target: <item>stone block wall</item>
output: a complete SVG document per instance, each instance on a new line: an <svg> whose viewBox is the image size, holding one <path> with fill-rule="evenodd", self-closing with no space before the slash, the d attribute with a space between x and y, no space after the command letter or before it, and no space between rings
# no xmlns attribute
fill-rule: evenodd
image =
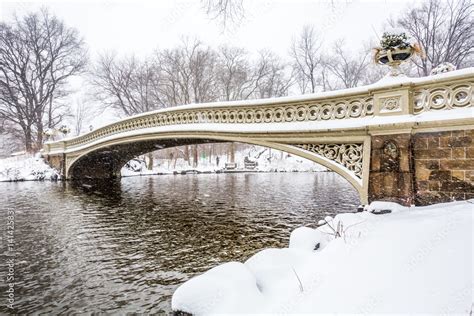
<svg viewBox="0 0 474 316"><path fill-rule="evenodd" d="M465 200L474 198L474 130L462 130L458 131L431 132L412 134L408 133L395 135L373 135L371 143L371 157L369 185L369 201L380 200L396 202L405 205L427 205L458 200Z"/></svg>
<svg viewBox="0 0 474 316"><path fill-rule="evenodd" d="M411 160L411 134L386 135L382 135L372 136L371 143L371 158L368 194L369 192L369 201L381 200L395 202L408 206L413 204L413 170Z"/></svg>
<svg viewBox="0 0 474 316"><path fill-rule="evenodd" d="M457 131L421 133L413 135L413 152L415 176L415 201L416 205L426 205L443 202L448 202L454 200L462 200L474 198L474 130L463 130Z"/></svg>
<svg viewBox="0 0 474 316"><path fill-rule="evenodd" d="M62 174L64 170L64 160L63 155L59 155L49 156L49 154L46 158L46 160L50 166L57 170L60 174Z"/></svg>

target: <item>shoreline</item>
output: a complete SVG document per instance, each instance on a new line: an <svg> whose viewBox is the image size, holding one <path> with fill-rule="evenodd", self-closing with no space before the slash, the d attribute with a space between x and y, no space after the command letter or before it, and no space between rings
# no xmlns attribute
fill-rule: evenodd
<svg viewBox="0 0 474 316"><path fill-rule="evenodd" d="M335 173L331 170L318 170L304 171L294 170L290 171L284 170L277 171L271 170L272 171L258 170L231 170L223 171L225 170L209 171L187 170L185 171L157 172L158 173L145 173L135 174L121 175L121 177L116 179L134 177L157 176L178 175L203 174L246 174L269 173ZM32 179L0 180L0 183L30 182L68 182L74 180L68 179L61 179L61 176L56 179ZM93 179L87 179L90 180L95 180ZM96 179L99 180L104 180L102 179Z"/></svg>
<svg viewBox="0 0 474 316"><path fill-rule="evenodd" d="M172 308L174 315L215 314L237 313L244 314L305 313L413 313L442 313L448 310L452 313L467 314L472 313L473 305L470 294L459 298L459 291L472 283L472 255L470 261L466 256L473 253L472 239L474 199L419 207L406 207L390 202L372 202L363 212L339 214L333 217L328 216L319 222L316 230L305 226L296 229L291 233L288 248L264 248L243 262L230 262L219 265L185 282L175 290L172 299Z"/></svg>

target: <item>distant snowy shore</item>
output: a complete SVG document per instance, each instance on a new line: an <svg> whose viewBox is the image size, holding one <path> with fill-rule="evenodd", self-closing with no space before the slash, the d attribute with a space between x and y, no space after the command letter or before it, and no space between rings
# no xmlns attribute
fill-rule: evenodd
<svg viewBox="0 0 474 316"><path fill-rule="evenodd" d="M0 159L0 182L58 180L60 177L58 172L52 168L38 155L23 155ZM167 160L155 159L155 163L152 170L148 170L144 159L133 159L122 168L121 173L122 176L133 176L167 174L192 172L201 173L210 173L221 172L225 167L227 156L222 156L219 166L215 160L201 159L198 164L198 167L192 167L189 162L182 159L178 159L172 163ZM255 169L246 169L244 165L244 154L237 152L235 156L236 168L231 170L237 172L305 172L326 171L327 169L308 160L299 157L288 155L281 155L279 151L272 159L267 159L266 157L252 158L256 165Z"/></svg>
<svg viewBox="0 0 474 316"><path fill-rule="evenodd" d="M196 168L192 163L180 158L173 162L168 160L156 159L152 170L148 170L144 160L136 159L132 160L121 169L121 176L134 176L156 174L191 173L213 173L226 171L233 172L309 172L328 171L325 167L303 158L286 154L281 155L279 151L273 151L277 153L269 159L267 156L252 157L249 159L257 165L252 169L245 168L244 160L246 155L242 152L237 152L235 155L236 169L225 170L226 163L231 159L226 155L222 155L219 164L216 164L215 159L211 160L207 159L200 159Z"/></svg>
<svg viewBox="0 0 474 316"><path fill-rule="evenodd" d="M199 315L241 313L249 314L272 313L349 313L365 314L400 313L473 314L473 252L474 200L428 206L407 208L394 203L373 202L365 212L341 214L321 221L316 229L306 227L298 228L291 234L289 248L262 250L243 263L231 262L218 266L199 276L193 278L179 287L173 295L172 310ZM385 213L389 208L393 212L377 216L374 212Z"/></svg>
<svg viewBox="0 0 474 316"><path fill-rule="evenodd" d="M57 180L59 176L58 172L52 168L38 155L23 155L1 159L0 160L0 182L17 181L32 181L53 180Z"/></svg>

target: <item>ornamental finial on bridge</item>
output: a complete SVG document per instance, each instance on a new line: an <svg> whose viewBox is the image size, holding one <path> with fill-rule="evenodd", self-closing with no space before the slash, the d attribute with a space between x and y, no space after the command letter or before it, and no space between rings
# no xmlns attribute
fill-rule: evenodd
<svg viewBox="0 0 474 316"><path fill-rule="evenodd" d="M404 31L396 30L388 32L384 32L380 41L380 46L375 48L374 49L374 61L378 64L390 66L390 72L386 75L389 77L394 77L405 76L400 66L404 62L408 60L415 55L419 55L422 56L422 50L418 43L414 42Z"/></svg>

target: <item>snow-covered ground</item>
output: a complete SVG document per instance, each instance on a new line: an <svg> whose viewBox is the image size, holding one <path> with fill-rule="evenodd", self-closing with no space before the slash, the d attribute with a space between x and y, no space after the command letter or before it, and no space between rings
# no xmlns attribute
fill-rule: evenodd
<svg viewBox="0 0 474 316"><path fill-rule="evenodd" d="M177 289L172 300L173 309L187 312L197 315L224 313L349 313L365 314L400 313L473 314L473 228L474 200L421 207L406 208L390 203L372 203L368 212L341 214L321 221L316 229L305 227L296 229L291 235L289 248L262 250L243 263L233 262L224 264L190 280ZM376 215L369 211L382 211L386 209L394 209L390 214Z"/></svg>
<svg viewBox="0 0 474 316"><path fill-rule="evenodd" d="M58 179L58 172L52 168L47 164L44 161L39 155L33 156L34 155L27 156L23 155L1 159L0 160L0 181L19 181L42 180Z"/></svg>
<svg viewBox="0 0 474 316"><path fill-rule="evenodd" d="M309 172L326 171L326 168L309 160L296 156L285 153L275 150L270 151L261 147L257 147L253 150L251 149L235 152L235 161L237 165L236 171L282 172ZM215 156L210 161L209 158L199 159L197 168L192 167L192 163L189 163L181 158L177 160L175 165L171 160L158 159L154 159L154 163L153 170L148 170L146 166L145 159L138 159L130 161L128 165L124 166L121 171L122 176L129 176L153 174L167 174L175 172L194 170L198 172L215 172L224 169L226 163L230 161L228 155L221 155L219 161L219 165L217 165ZM256 169L245 169L244 160L246 156L252 161L258 162Z"/></svg>
<svg viewBox="0 0 474 316"><path fill-rule="evenodd" d="M236 152L235 159L237 166L236 171L280 171L289 172L293 171L302 172L325 171L325 168L306 159L284 153L283 156L280 151L273 150L271 155L265 154L258 156L258 152L247 151ZM52 168L38 155L20 155L18 156L0 159L0 182L5 181L20 181L43 180L57 179L59 176L58 172ZM169 160L159 159L155 159L153 170L147 170L144 159L134 159L121 169L122 176L130 176L156 174L167 174L175 172L194 170L201 172L215 172L224 168L225 164L229 158L224 155L220 157L219 165L216 164L215 156L210 162L209 159L200 159L197 168L190 167L190 164L182 159L178 159L175 164ZM255 169L244 169L244 156L249 156L252 161L256 161L258 165Z"/></svg>

